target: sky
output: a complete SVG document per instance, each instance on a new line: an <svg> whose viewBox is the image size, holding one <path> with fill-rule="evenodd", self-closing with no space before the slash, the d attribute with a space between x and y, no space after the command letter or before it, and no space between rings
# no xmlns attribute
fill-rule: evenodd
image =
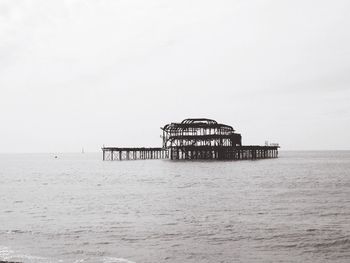
<svg viewBox="0 0 350 263"><path fill-rule="evenodd" d="M0 152L80 152L83 146L86 152L98 152L102 146L161 146L161 126L192 117L205 117L233 126L242 136L243 145L262 145L267 141L280 144L283 150L350 150L350 0L296 0L292 1L270 0L176 0L99 0L0 0Z"/></svg>

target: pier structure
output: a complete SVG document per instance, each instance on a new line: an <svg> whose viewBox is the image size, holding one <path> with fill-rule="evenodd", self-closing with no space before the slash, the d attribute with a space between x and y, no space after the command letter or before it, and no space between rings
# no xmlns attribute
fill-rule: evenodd
<svg viewBox="0 0 350 263"><path fill-rule="evenodd" d="M207 160L250 160L272 158L278 158L278 150L276 146L265 146L251 145L249 146L227 147L201 147L184 147L182 148L174 147L169 150L170 160L196 160L200 159Z"/></svg>
<svg viewBox="0 0 350 263"><path fill-rule="evenodd" d="M141 147L137 148L137 147L133 148L129 147L127 148L113 147L104 147L102 148L103 154L103 160L111 160L109 161L118 160L127 160L150 159L167 159L169 158L167 149L162 148L158 147L148 147L150 148Z"/></svg>
<svg viewBox="0 0 350 263"><path fill-rule="evenodd" d="M198 118L196 119L186 119L179 123L169 123L160 129L163 131L162 140L163 138L162 147L149 148L139 147L131 148L109 147L103 147L103 160L127 160L150 159L192 160L249 160L272 158L278 158L279 144L272 144L263 146L255 145L242 145L242 136L234 130L232 126L221 124L212 119Z"/></svg>
<svg viewBox="0 0 350 263"><path fill-rule="evenodd" d="M179 123L173 123L165 125L162 129L163 131L163 148L169 150L170 159L173 160L214 159L219 160L234 160L251 159L274 158L278 157L278 146L257 146L253 145L249 146L242 146L242 138L240 134L235 132L232 126L218 123L214 120L201 118L199 119L186 119Z"/></svg>

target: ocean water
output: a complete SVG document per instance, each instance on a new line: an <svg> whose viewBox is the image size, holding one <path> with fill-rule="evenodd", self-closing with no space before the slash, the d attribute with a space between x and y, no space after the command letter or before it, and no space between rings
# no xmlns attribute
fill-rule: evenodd
<svg viewBox="0 0 350 263"><path fill-rule="evenodd" d="M350 263L350 152L282 152L279 159L248 161L175 162L167 160L155 160L102 162L100 154L59 154L56 160L53 154L0 154L0 260L34 263L49 262L55 263L102 262L108 263L153 262L342 262Z"/></svg>

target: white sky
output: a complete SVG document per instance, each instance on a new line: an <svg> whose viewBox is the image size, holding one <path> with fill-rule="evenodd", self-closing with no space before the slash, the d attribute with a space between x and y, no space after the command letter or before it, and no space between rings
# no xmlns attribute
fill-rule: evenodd
<svg viewBox="0 0 350 263"><path fill-rule="evenodd" d="M265 140L280 143L284 150L315 149L350 149L350 0L295 0L291 1L271 0L217 0L213 1L199 0L103 0L54 0L0 0L0 152L78 152L83 147L88 151L99 151L101 146L159 146L161 142L159 127L189 117L207 117L231 125L242 134L244 144L264 144Z"/></svg>

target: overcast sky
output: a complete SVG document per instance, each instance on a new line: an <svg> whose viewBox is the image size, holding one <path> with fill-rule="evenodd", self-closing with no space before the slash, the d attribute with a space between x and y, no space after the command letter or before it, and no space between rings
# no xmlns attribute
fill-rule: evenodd
<svg viewBox="0 0 350 263"><path fill-rule="evenodd" d="M350 149L350 0L295 0L291 1L247 0L208 1L204 0L67 0L63 1L45 0L0 0L0 152L79 152L83 146L86 151L99 151L101 146L160 146L160 126L190 117L207 117L231 125L242 134L244 144L264 144L265 140L280 143L284 150L317 149Z"/></svg>

